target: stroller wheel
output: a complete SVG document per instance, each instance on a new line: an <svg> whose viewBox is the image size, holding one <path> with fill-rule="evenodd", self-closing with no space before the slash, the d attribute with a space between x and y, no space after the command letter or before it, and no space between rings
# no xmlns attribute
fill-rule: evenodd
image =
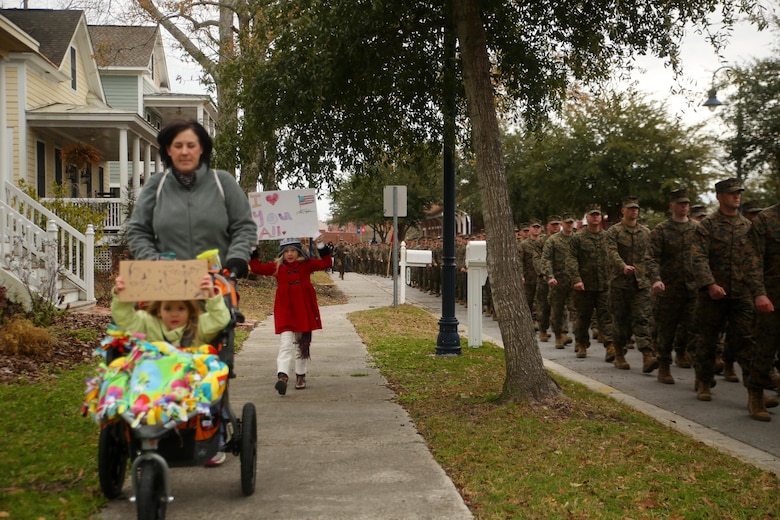
<svg viewBox="0 0 780 520"><path fill-rule="evenodd" d="M140 475L140 481L136 498L137 516L137 520L164 520L168 501L165 486L165 479L162 468L154 461L148 460L142 462L138 468Z"/></svg>
<svg viewBox="0 0 780 520"><path fill-rule="evenodd" d="M253 403L247 403L243 406L240 433L240 447L241 477L242 491L245 497L254 494L256 484L257 464L257 420L255 407Z"/></svg>
<svg viewBox="0 0 780 520"><path fill-rule="evenodd" d="M126 427L124 423L118 422L101 428L99 439L98 454L98 469L100 486L104 496L109 499L116 498L121 495L125 477L129 455L129 449L126 434Z"/></svg>

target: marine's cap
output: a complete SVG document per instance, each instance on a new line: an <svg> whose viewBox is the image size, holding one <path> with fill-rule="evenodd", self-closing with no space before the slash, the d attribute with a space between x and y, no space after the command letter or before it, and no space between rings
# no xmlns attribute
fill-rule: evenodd
<svg viewBox="0 0 780 520"><path fill-rule="evenodd" d="M571 213L567 212L562 215L562 218L563 222L572 223L576 221L576 220L575 216Z"/></svg>
<svg viewBox="0 0 780 520"><path fill-rule="evenodd" d="M639 202L639 198L634 196L627 196L622 199L622 207L625 208L640 208Z"/></svg>
<svg viewBox="0 0 780 520"><path fill-rule="evenodd" d="M531 227L541 227L541 223L540 219L536 218L532 218L531 220L530 218L529 225Z"/></svg>
<svg viewBox="0 0 780 520"><path fill-rule="evenodd" d="M589 204L586 208L586 213L589 214L593 214L597 213L600 214L602 213L600 204L596 203L591 203L593 204Z"/></svg>
<svg viewBox="0 0 780 520"><path fill-rule="evenodd" d="M530 227L530 223L528 222L522 222L520 226L521 231L529 231Z"/></svg>
<svg viewBox="0 0 780 520"><path fill-rule="evenodd" d="M672 191L670 194L670 202L677 203L690 202L688 195L687 189L682 188Z"/></svg>
<svg viewBox="0 0 780 520"><path fill-rule="evenodd" d="M703 205L695 205L691 207L690 212L690 217L706 216L707 212L706 207Z"/></svg>
<svg viewBox="0 0 780 520"><path fill-rule="evenodd" d="M736 178L730 178L725 180L717 182L715 185L716 194L732 193L745 191L740 181Z"/></svg>
<svg viewBox="0 0 780 520"><path fill-rule="evenodd" d="M747 201L742 204L742 210L743 214L746 213L758 213L766 209L757 201Z"/></svg>
<svg viewBox="0 0 780 520"><path fill-rule="evenodd" d="M560 215L549 215L547 219L547 223L550 224L560 224L562 219Z"/></svg>

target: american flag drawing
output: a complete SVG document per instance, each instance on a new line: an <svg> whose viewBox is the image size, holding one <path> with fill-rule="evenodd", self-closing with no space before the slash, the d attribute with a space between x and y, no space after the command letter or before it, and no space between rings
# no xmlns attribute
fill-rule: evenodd
<svg viewBox="0 0 780 520"><path fill-rule="evenodd" d="M307 204L311 204L315 202L315 198L314 195L298 195L299 205L302 206Z"/></svg>

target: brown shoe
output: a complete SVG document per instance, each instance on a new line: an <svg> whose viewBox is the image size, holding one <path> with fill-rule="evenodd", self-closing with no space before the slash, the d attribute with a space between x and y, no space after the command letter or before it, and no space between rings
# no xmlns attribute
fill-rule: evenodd
<svg viewBox="0 0 780 520"><path fill-rule="evenodd" d="M642 373L650 373L654 370L658 368L659 364L657 359L654 354L650 351L643 351L642 353L643 361Z"/></svg>
<svg viewBox="0 0 780 520"><path fill-rule="evenodd" d="M722 374L725 380L729 382L739 382L740 380L736 374L734 368L734 361L724 361Z"/></svg>
<svg viewBox="0 0 780 520"><path fill-rule="evenodd" d="M697 393L697 399L701 401L711 401L712 398L711 393L711 384L708 382L704 382L696 378L695 385L695 389Z"/></svg>
<svg viewBox="0 0 780 520"><path fill-rule="evenodd" d="M305 374L301 375L302 374L296 374L296 378L295 389L304 389L306 386Z"/></svg>
<svg viewBox="0 0 780 520"><path fill-rule="evenodd" d="M568 345L572 343L573 341L573 339L567 334L569 333L565 333L561 336L563 336L564 345Z"/></svg>
<svg viewBox="0 0 780 520"><path fill-rule="evenodd" d="M766 422L771 421L771 417L764 403L764 396L762 388L748 388L748 408L751 418L759 421Z"/></svg>
<svg viewBox="0 0 780 520"><path fill-rule="evenodd" d="M576 357L579 358L586 358L587 356L587 345L582 343L577 343L575 346Z"/></svg>
<svg viewBox="0 0 780 520"><path fill-rule="evenodd" d="M285 395L287 390L288 376L280 371L278 374L278 379L275 385L275 389L278 391L279 395Z"/></svg>
<svg viewBox="0 0 780 520"><path fill-rule="evenodd" d="M605 362L610 363L614 361L615 357L615 349L614 344L610 343L608 343L605 347Z"/></svg>
<svg viewBox="0 0 780 520"><path fill-rule="evenodd" d="M543 342L547 342L550 338L550 335L545 331L540 331L539 334L539 341Z"/></svg>
<svg viewBox="0 0 780 520"><path fill-rule="evenodd" d="M670 365L666 363L660 362L658 370L657 378L660 383L667 384L674 384L675 381L670 371Z"/></svg>
<svg viewBox="0 0 780 520"><path fill-rule="evenodd" d="M721 355L717 354L715 360L713 367L713 373L716 374L721 374L723 370L724 364L723 360Z"/></svg>
<svg viewBox="0 0 780 520"><path fill-rule="evenodd" d="M555 348L558 349L564 349L565 344L563 335L561 334L555 334Z"/></svg>
<svg viewBox="0 0 780 520"><path fill-rule="evenodd" d="M679 351L675 353L675 363L678 367L683 368L691 368L692 364L687 352L685 351Z"/></svg>
<svg viewBox="0 0 780 520"><path fill-rule="evenodd" d="M625 360L624 353L623 349L615 347L615 358L613 362L615 367L622 370L629 370L631 365Z"/></svg>

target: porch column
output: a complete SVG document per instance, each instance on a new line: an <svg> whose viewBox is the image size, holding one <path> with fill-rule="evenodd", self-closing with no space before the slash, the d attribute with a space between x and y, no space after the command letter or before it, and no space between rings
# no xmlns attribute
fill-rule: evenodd
<svg viewBox="0 0 780 520"><path fill-rule="evenodd" d="M128 196L128 130L125 128L120 128L119 133L119 160L120 182L120 199L123 206L127 204Z"/></svg>
<svg viewBox="0 0 780 520"><path fill-rule="evenodd" d="M6 86L6 73L5 66L6 60L0 56L0 201L5 202L5 183L11 179L10 170L10 165L12 164L11 151L8 144L7 125L7 111L8 107L7 103Z"/></svg>
<svg viewBox="0 0 780 520"><path fill-rule="evenodd" d="M153 173L152 169L151 154L151 145L148 141L144 141L143 145L144 151L144 182L147 182Z"/></svg>
<svg viewBox="0 0 780 520"><path fill-rule="evenodd" d="M196 109L197 117L196 115L196 120L200 123L205 127L208 128L204 121L204 113L202 105L198 105Z"/></svg>
<svg viewBox="0 0 780 520"><path fill-rule="evenodd" d="M141 160L141 143L140 136L134 134L133 139L133 145L132 154L133 166L132 189L136 196L137 196L140 186Z"/></svg>

